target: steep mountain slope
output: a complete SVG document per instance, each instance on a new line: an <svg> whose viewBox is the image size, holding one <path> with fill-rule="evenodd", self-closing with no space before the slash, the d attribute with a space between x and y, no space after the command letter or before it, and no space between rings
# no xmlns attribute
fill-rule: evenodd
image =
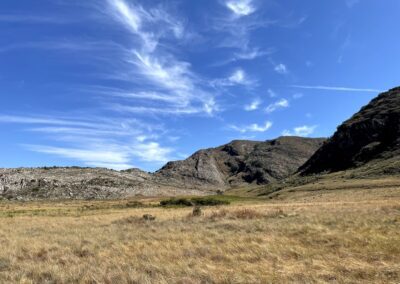
<svg viewBox="0 0 400 284"><path fill-rule="evenodd" d="M212 187L221 189L225 189L234 186L250 183L255 183L262 184L272 182L286 177L293 173L321 146L325 139L302 138L298 137L282 137L277 139L263 142L247 141L237 140L225 145L215 148L200 150L184 161L169 162L161 169L155 173L156 177L162 180L168 180L172 183L176 183L189 188L193 186L197 187L206 188Z"/></svg>
<svg viewBox="0 0 400 284"><path fill-rule="evenodd" d="M338 127L336 132L300 169L301 174L305 175L326 172L332 172L356 168L365 173L371 174L376 173L392 173L395 171L400 172L400 167L393 168L394 163L399 165L400 155L400 86L387 92L381 94L351 118Z"/></svg>

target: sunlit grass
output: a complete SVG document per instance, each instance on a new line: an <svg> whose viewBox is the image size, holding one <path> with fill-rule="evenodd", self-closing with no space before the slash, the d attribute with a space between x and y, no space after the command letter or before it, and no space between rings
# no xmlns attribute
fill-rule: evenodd
<svg viewBox="0 0 400 284"><path fill-rule="evenodd" d="M165 208L155 207L159 199L140 200L146 207L136 208L126 206L127 201L92 201L29 203L1 203L2 213L0 217L0 283L226 283L336 282L341 283L398 283L400 279L400 199L372 200L356 202L280 203L237 201L228 206L216 207L202 207L202 216L192 217L192 208ZM145 221L142 217L146 213L156 217L155 221Z"/></svg>

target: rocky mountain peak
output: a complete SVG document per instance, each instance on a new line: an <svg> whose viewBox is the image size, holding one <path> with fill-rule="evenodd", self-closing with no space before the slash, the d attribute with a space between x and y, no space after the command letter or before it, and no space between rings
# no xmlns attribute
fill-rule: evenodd
<svg viewBox="0 0 400 284"><path fill-rule="evenodd" d="M348 120L338 127L335 133L310 159L300 170L304 174L310 174L328 171L329 172L344 170L366 164L374 159L385 158L390 158L399 155L400 149L400 86L379 95Z"/></svg>

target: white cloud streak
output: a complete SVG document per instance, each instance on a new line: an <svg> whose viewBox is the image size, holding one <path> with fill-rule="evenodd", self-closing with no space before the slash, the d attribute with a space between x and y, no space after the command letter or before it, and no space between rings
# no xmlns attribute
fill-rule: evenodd
<svg viewBox="0 0 400 284"><path fill-rule="evenodd" d="M296 127L291 131L287 130L283 131L282 135L285 136L294 136L307 137L313 134L317 126L310 126L305 125L297 127Z"/></svg>
<svg viewBox="0 0 400 284"><path fill-rule="evenodd" d="M0 14L0 22L15 23L20 23L41 24L62 24L69 23L72 21L58 17L38 16L31 15L13 14Z"/></svg>
<svg viewBox="0 0 400 284"><path fill-rule="evenodd" d="M333 86L319 86L297 85L293 85L290 87L303 89L320 90L335 91L354 92L360 92L379 93L384 91L378 89L362 88L341 87Z"/></svg>
<svg viewBox="0 0 400 284"><path fill-rule="evenodd" d="M232 60L230 61L245 60L253 60L257 58L265 56L270 54L274 52L273 51L272 49L265 51L263 51L258 48L248 48L239 52L234 53L234 56Z"/></svg>
<svg viewBox="0 0 400 284"><path fill-rule="evenodd" d="M256 10L252 0L230 0L225 3L225 4L228 9L237 17L240 17L247 16L255 12Z"/></svg>
<svg viewBox="0 0 400 284"><path fill-rule="evenodd" d="M288 108L289 106L289 101L286 99L281 99L277 101L276 102L269 105L268 106L265 110L267 113L271 113L279 109L284 108Z"/></svg>
<svg viewBox="0 0 400 284"><path fill-rule="evenodd" d="M28 150L75 160L79 161L88 166L98 166L111 168L119 170L133 167L132 161L150 162L158 164L166 162L172 158L173 149L168 147L162 146L153 140L159 137L154 131L158 132L163 131L162 126L155 126L136 120L119 118L111 119L107 119L96 117L79 120L65 117L61 118L55 117L29 117L4 115L0 115L0 123L22 124L27 126L26 131L30 131L43 133L45 138L55 141L62 142L63 146L33 145L24 145Z"/></svg>
<svg viewBox="0 0 400 284"><path fill-rule="evenodd" d="M244 109L247 111L253 111L257 110L260 106L262 102L261 100L257 99L253 100L250 104L246 105L245 105Z"/></svg>
<svg viewBox="0 0 400 284"><path fill-rule="evenodd" d="M277 73L282 74L286 74L288 73L288 69L287 69L286 65L285 65L281 63L277 65L276 65L274 69Z"/></svg>
<svg viewBox="0 0 400 284"><path fill-rule="evenodd" d="M260 125L256 123L245 126L241 126L231 125L228 127L233 130L241 133L256 132L265 132L269 130L272 127L273 123L269 121L267 121L262 125Z"/></svg>
<svg viewBox="0 0 400 284"><path fill-rule="evenodd" d="M260 57L269 55L275 51L271 48L263 50L256 46L252 46L250 36L252 31L257 29L265 27L273 23L270 21L259 17L256 12L257 8L253 0L221 0L221 2L227 9L231 13L227 13L226 16L214 18L213 28L218 34L219 41L217 47L221 48L238 49L229 58L214 65L223 65L242 60L253 60Z"/></svg>
<svg viewBox="0 0 400 284"><path fill-rule="evenodd" d="M134 106L127 106L126 111L145 114L148 109L152 115L162 114L166 113L179 115L186 114L199 114L204 113L211 115L219 109L214 100L215 95L208 91L201 85L202 80L192 71L190 63L176 59L169 49L159 43L162 38L181 38L185 36L184 25L159 8L145 10L142 6L133 4L124 0L108 0L109 8L109 13L116 21L120 23L134 36L138 37L140 44L131 48L132 52L126 56L125 61L130 64L131 71L143 79L143 84L137 84L134 92L127 90L119 93L127 98L157 101L165 102L161 106L154 105L150 108L138 105L136 101ZM121 70L122 74L126 74L126 70ZM146 87L142 90L137 90L142 86ZM131 78L126 79L132 82Z"/></svg>
<svg viewBox="0 0 400 284"><path fill-rule="evenodd" d="M238 70L236 70L227 80L233 84L242 84L246 82L246 75L244 71L240 69Z"/></svg>
<svg viewBox="0 0 400 284"><path fill-rule="evenodd" d="M43 153L50 154L67 158L79 160L87 164L91 164L98 163L120 165L129 162L129 157L127 153L120 151L116 149L109 149L107 150L103 147L99 149L82 149L66 148L45 146L33 145L26 145L26 147L32 151Z"/></svg>
<svg viewBox="0 0 400 284"><path fill-rule="evenodd" d="M246 73L243 69L235 69L229 77L221 79L217 79L212 81L211 85L215 87L230 87L239 85L246 86L255 86L257 85L257 81L251 79Z"/></svg>

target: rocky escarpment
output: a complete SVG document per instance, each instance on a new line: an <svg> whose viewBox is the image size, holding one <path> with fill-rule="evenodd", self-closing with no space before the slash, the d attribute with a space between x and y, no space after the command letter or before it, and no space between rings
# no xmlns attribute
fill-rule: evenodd
<svg viewBox="0 0 400 284"><path fill-rule="evenodd" d="M222 189L251 183L264 184L272 182L286 177L293 173L320 147L325 139L321 139L293 137L282 137L277 139L263 142L237 140L225 145L215 148L203 150L197 152L187 159L183 161L170 162L157 172L155 176L164 180L169 180L182 186L209 187L213 187Z"/></svg>
<svg viewBox="0 0 400 284"><path fill-rule="evenodd" d="M359 167L371 163L381 162L382 160L397 159L400 155L400 87L381 94L351 118L339 126L332 138L328 141L301 167L300 172L304 175L326 172L332 172ZM391 163L381 164L382 165L388 165Z"/></svg>
<svg viewBox="0 0 400 284"><path fill-rule="evenodd" d="M120 172L107 169L97 168L85 168L71 167L67 168L59 167L53 167L49 168L29 168L7 169L0 169L0 198L9 199L31 200L34 199L108 199L125 198L139 195L150 196L160 195L205 194L206 192L193 189L186 189L173 187L153 179L153 175L136 169Z"/></svg>

